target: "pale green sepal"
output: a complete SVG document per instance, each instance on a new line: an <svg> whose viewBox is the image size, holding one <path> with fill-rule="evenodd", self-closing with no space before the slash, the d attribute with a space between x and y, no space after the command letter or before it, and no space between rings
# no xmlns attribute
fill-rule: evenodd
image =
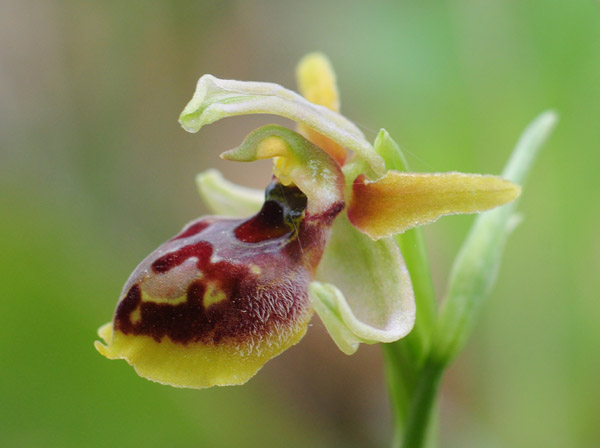
<svg viewBox="0 0 600 448"><path fill-rule="evenodd" d="M343 293L333 284L314 281L309 285L309 294L311 302L335 343L345 354L350 355L356 352L360 343L372 344L382 342L394 342L405 335L405 330L401 329L402 324L390 323L383 329L366 324L358 319L349 305Z"/></svg>
<svg viewBox="0 0 600 448"><path fill-rule="evenodd" d="M213 213L220 215L235 217L247 217L253 215L259 211L264 201L264 192L235 184L225 179L219 171L215 169L209 169L197 175L195 179L198 191L205 203Z"/></svg>
<svg viewBox="0 0 600 448"><path fill-rule="evenodd" d="M360 342L364 342L357 338L348 328L343 321L338 308L338 302L344 298L340 291L334 286L330 284L314 281L309 284L309 296L313 307L325 326L328 332L340 350L347 355L351 355L355 353L359 346Z"/></svg>
<svg viewBox="0 0 600 448"><path fill-rule="evenodd" d="M249 114L272 114L282 116L303 124L326 136L342 146L353 151L368 162L370 168L378 177L384 173L384 162L366 139L361 131L350 121L341 115L325 107L311 103L298 94L277 84L260 82L248 82L219 79L211 75L204 75L199 80L194 95L181 114L179 120L184 129L189 132L197 132L203 126L227 117Z"/></svg>
<svg viewBox="0 0 600 448"><path fill-rule="evenodd" d="M450 278L448 291L440 312L433 353L433 359L442 364L447 364L460 352L473 327L481 305L494 283L508 235L520 218L515 213L516 201L502 207L479 215L472 227L454 263ZM542 114L529 125L519 140L502 176L516 183L522 183L526 177L540 148L551 132L557 120L556 114L550 111Z"/></svg>
<svg viewBox="0 0 600 448"><path fill-rule="evenodd" d="M337 286L317 287L317 291L322 292L316 297L320 299L326 290L330 292L323 297L330 299L323 304L334 304L328 307L330 312L322 309L325 326L332 326L336 315L353 337L347 337L347 332L336 329L332 335L341 349L344 345L349 350L357 341L370 343L395 341L407 335L412 329L415 319L415 307L414 296L410 278L399 249L392 238L385 238L374 241L353 227L344 213L336 219L332 228L332 233L317 271L317 279L329 281ZM340 337L345 338L345 343L338 342Z"/></svg>

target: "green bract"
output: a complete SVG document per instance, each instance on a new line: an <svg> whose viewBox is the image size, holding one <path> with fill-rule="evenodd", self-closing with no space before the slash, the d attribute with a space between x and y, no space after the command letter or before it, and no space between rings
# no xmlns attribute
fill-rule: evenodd
<svg viewBox="0 0 600 448"><path fill-rule="evenodd" d="M477 218L454 263L451 275L446 299L441 308L436 336L436 345L433 355L440 363L448 363L459 353L472 329L479 309L483 300L493 286L506 242L510 233L521 219L515 214L516 201L506 206L483 214ZM539 116L528 126L515 148L511 158L503 172L503 177L512 181L520 183L524 182L541 147L556 124L557 116L554 112L548 111Z"/></svg>

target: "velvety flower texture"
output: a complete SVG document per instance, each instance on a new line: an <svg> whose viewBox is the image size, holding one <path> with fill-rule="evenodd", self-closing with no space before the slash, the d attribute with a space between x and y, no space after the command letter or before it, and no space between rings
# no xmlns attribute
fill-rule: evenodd
<svg viewBox="0 0 600 448"><path fill-rule="evenodd" d="M519 196L519 187L498 177L456 173L418 174L386 170L385 155L399 150L385 130L381 130L373 147L350 121L338 114L339 100L333 69L322 54L310 54L300 62L297 72L301 96L276 84L221 80L207 74L200 79L195 93L179 119L186 131L197 132L202 126L229 116L258 113L276 114L297 121L298 132L276 125L266 125L252 132L239 147L221 154L224 159L243 162L274 158L274 175L264 194L230 183L213 169L197 175L200 194L217 215L199 218L185 226L181 232L155 250L136 268L124 287L113 321L98 330L105 343L95 342L99 352L110 359L125 359L143 377L175 386L197 388L245 383L270 359L301 340L315 310L340 349L348 354L354 353L360 343L394 342L409 333L415 321L415 306L410 277L392 235L435 220L444 215L482 211L508 202Z"/></svg>

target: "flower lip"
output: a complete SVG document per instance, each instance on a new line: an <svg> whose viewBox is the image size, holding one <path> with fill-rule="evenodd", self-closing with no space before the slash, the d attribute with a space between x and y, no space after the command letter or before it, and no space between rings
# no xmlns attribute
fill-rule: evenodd
<svg viewBox="0 0 600 448"><path fill-rule="evenodd" d="M199 233L205 229L210 225L210 222L206 220L203 220L196 222L191 225L187 226L181 233L172 238L172 240L182 239L190 237Z"/></svg>
<svg viewBox="0 0 600 448"><path fill-rule="evenodd" d="M274 180L266 190L266 199L260 212L246 220L213 217L203 218L185 227L182 232L161 246L141 263L125 286L115 317L114 328L124 334L148 335L158 341L167 336L175 343L201 343L205 345L220 344L221 340L259 338L271 332L273 325L292 325L299 320L303 322L308 312L307 288L313 271L311 253L321 254L324 242L323 229L314 230L314 224L303 225L306 197L297 187L285 186ZM293 301L284 300L286 311L278 310L281 304L271 309L273 300L281 294L293 294ZM263 318L263 325L258 325L254 313L258 310ZM298 234L302 234L303 251L299 249Z"/></svg>
<svg viewBox="0 0 600 448"><path fill-rule="evenodd" d="M308 296L308 286L314 275L328 237L332 219L342 208L335 202L328 214L311 215L306 212L308 200L296 185L284 186L275 178L267 189L262 209L255 215L245 220L214 216L202 218L190 224L146 258L133 273L125 286L111 327L104 327L102 334L108 345L96 344L99 351L110 359L123 358L135 367L139 374L153 380L178 386L205 387L220 384L239 384L248 380L268 360L299 341L305 332L313 312Z"/></svg>

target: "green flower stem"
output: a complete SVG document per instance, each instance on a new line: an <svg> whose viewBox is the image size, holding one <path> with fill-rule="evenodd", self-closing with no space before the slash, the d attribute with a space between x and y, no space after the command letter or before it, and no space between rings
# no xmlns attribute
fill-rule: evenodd
<svg viewBox="0 0 600 448"><path fill-rule="evenodd" d="M383 351L385 359L385 371L391 404L394 411L393 414L394 421L393 426L393 447L400 447L404 433L409 410L409 406L416 377L414 370L411 365L405 362L408 357L406 353L401 352L407 345L389 344L382 344Z"/></svg>
<svg viewBox="0 0 600 448"><path fill-rule="evenodd" d="M407 448L422 448L432 446L435 441L435 437L437 417L437 402L438 392L444 370L443 366L435 363L427 362L420 373L415 388L409 410L403 441L401 446Z"/></svg>
<svg viewBox="0 0 600 448"><path fill-rule="evenodd" d="M435 446L437 426L437 397L444 369L461 350L475 323L480 306L493 285L499 267L504 246L510 232L516 224L515 215L516 202L478 216L453 266L445 301L437 314L426 250L422 234L419 229L410 230L394 238L401 249L412 280L417 308L417 317L413 331L405 339L384 346L387 376L395 418L394 447L422 448ZM547 139L556 122L556 114L550 111L541 115L528 126L518 143L503 173L503 177L517 183L523 183L543 142ZM387 169L406 171L407 165L400 148L383 129L375 141L375 148L385 161Z"/></svg>

